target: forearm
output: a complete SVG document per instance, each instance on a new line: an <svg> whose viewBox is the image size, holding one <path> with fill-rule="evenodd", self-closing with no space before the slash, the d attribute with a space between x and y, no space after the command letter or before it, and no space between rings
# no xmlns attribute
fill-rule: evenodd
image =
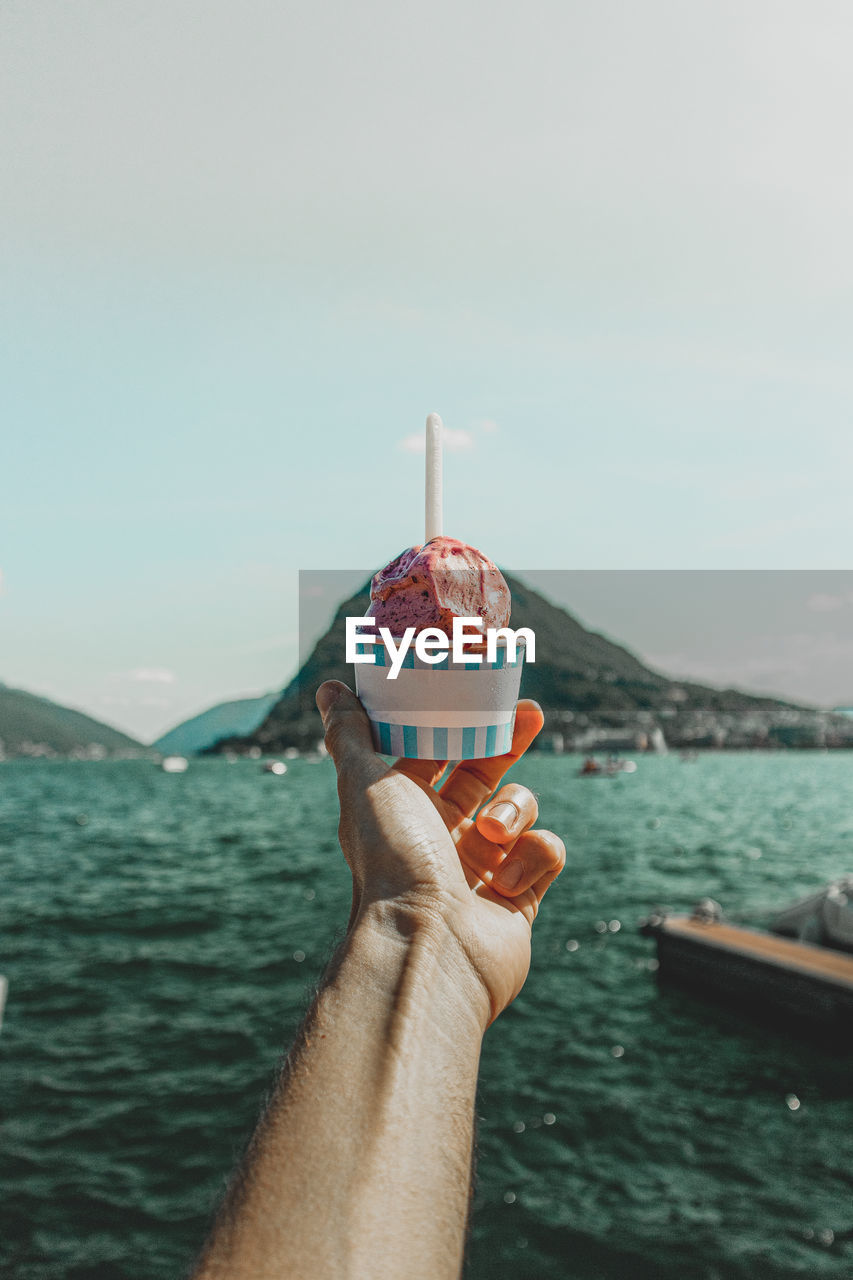
<svg viewBox="0 0 853 1280"><path fill-rule="evenodd" d="M287 1276L304 1280L333 1280L337 1277L458 1277L461 1262L468 1206L474 1102L481 1038L490 1013L486 993L471 975L448 932L436 923L376 908L357 921L338 953L285 1067L269 1107L220 1214L196 1276L237 1280Z"/></svg>

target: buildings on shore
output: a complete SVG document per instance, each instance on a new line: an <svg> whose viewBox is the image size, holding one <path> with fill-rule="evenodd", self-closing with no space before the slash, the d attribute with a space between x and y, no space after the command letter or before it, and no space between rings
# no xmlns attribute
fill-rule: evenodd
<svg viewBox="0 0 853 1280"><path fill-rule="evenodd" d="M584 715L555 709L547 713L541 748L552 752L619 753L628 751L661 753L670 748L693 751L702 750L853 749L853 715L784 705L729 712L693 705L680 704L676 702L653 711L627 710L621 714L610 709L604 722L593 713Z"/></svg>

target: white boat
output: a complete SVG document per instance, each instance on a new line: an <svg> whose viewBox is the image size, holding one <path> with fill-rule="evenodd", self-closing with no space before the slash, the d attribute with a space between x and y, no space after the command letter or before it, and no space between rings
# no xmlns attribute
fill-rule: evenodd
<svg viewBox="0 0 853 1280"><path fill-rule="evenodd" d="M287 766L283 761L278 760L266 762L263 766L263 772L277 776L283 776L287 771Z"/></svg>
<svg viewBox="0 0 853 1280"><path fill-rule="evenodd" d="M186 772L189 766L188 760L184 757L180 756L165 756L161 762L161 770L167 773L181 773Z"/></svg>
<svg viewBox="0 0 853 1280"><path fill-rule="evenodd" d="M853 952L853 875L844 875L831 882L818 892L798 901L787 908L776 913L770 926L773 932L805 942Z"/></svg>

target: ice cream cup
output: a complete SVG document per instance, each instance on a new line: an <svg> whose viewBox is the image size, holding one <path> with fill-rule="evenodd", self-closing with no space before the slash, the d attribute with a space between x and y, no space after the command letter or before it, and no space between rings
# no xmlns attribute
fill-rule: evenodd
<svg viewBox="0 0 853 1280"><path fill-rule="evenodd" d="M387 679L391 659L380 638L372 645L360 642L358 649L365 654L375 653L376 664L355 663L356 691L369 717L376 751L386 755L425 759L456 760L499 756L510 750L524 657L524 638L519 636L514 658L505 641L498 642L495 662L487 662L483 652L480 665L455 663L448 653L436 665L421 660L410 647L395 680Z"/></svg>

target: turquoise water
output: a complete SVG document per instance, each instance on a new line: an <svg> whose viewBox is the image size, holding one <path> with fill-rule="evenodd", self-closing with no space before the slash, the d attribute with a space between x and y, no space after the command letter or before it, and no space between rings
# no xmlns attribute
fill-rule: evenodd
<svg viewBox="0 0 853 1280"><path fill-rule="evenodd" d="M478 1104L479 1162L467 1277L550 1277L610 1280L853 1275L853 1108L850 1060L655 984L652 943L637 935L636 920L657 903L684 909L706 893L753 919L853 867L853 755L842 753L643 759L635 776L578 780L572 757L530 757L514 773L538 793L544 821L566 838L570 861L539 914L528 986L486 1036ZM262 774L257 763L194 762L186 775L168 776L145 762L51 763L21 761L0 765L0 839L4 871L0 910L0 963L11 986L0 1044L0 1273L18 1280L106 1277L172 1278L184 1273L202 1239L209 1216L349 909L349 880L337 847L334 775L330 764L294 761L284 779Z"/></svg>

